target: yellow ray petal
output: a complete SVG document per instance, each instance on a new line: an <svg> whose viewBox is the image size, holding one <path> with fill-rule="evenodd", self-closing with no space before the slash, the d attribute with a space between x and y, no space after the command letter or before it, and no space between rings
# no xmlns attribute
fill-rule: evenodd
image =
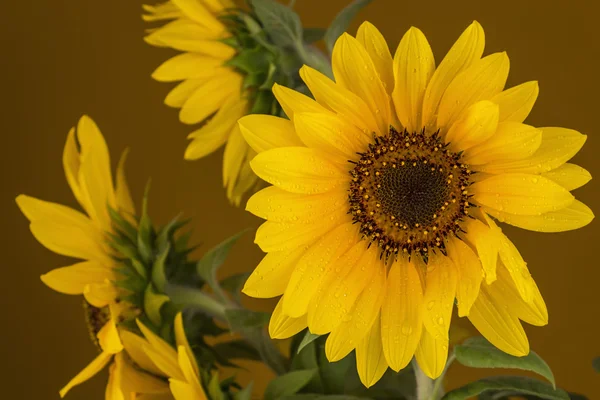
<svg viewBox="0 0 600 400"><path fill-rule="evenodd" d="M180 121L186 124L195 124L204 120L220 108L231 97L238 96L241 90L242 78L240 74L227 70L223 74L214 76L212 79L206 81L198 87L194 93L189 96L182 107L179 116Z"/></svg>
<svg viewBox="0 0 600 400"><path fill-rule="evenodd" d="M571 191L587 184L592 178L591 174L583 168L575 164L565 163L559 167L550 171L540 174L543 176L557 183L566 189Z"/></svg>
<svg viewBox="0 0 600 400"><path fill-rule="evenodd" d="M222 75L228 69L222 68L223 60L221 59L212 57L207 55L191 53L184 53L175 56L162 63L152 74L152 78L158 81L165 82L169 82L190 79L202 79L207 80L215 76Z"/></svg>
<svg viewBox="0 0 600 400"><path fill-rule="evenodd" d="M198 374L197 365L194 370L195 359L192 363L192 359L193 355L192 353L187 351L184 346L178 346L178 358L179 364L190 387L191 391L193 395L190 399L199 400L206 400L207 397L200 383Z"/></svg>
<svg viewBox="0 0 600 400"><path fill-rule="evenodd" d="M372 61L379 77L384 86L387 93L391 95L394 88L393 61L389 48L385 39L378 29L374 25L365 20L359 27L357 31L356 38L366 50Z"/></svg>
<svg viewBox="0 0 600 400"><path fill-rule="evenodd" d="M105 391L105 400L126 400L131 397L132 394L127 392L123 386L122 374L123 362L123 354L116 354L118 355L114 358L114 362L110 365L109 370L109 376L107 385Z"/></svg>
<svg viewBox="0 0 600 400"><path fill-rule="evenodd" d="M187 355L187 360L183 360L187 363L189 363L190 371L186 371L182 366L182 368L186 374L191 372L196 378L199 374L199 368L196 359L186 335L184 327L182 313L178 312L175 318L174 325L174 329L176 341L178 348L178 352L185 351ZM179 354L180 366L181 364L181 357Z"/></svg>
<svg viewBox="0 0 600 400"><path fill-rule="evenodd" d="M368 333L358 344L356 348L356 364L358 373L361 381L367 388L372 386L378 382L388 368L388 364L383 351L382 342L382 335L380 318L378 315L375 321Z"/></svg>
<svg viewBox="0 0 600 400"><path fill-rule="evenodd" d="M135 223L135 207L130 192L125 174L125 165L128 153L126 149L122 154L118 164L116 175L116 183L115 192L116 204L119 212L132 223Z"/></svg>
<svg viewBox="0 0 600 400"><path fill-rule="evenodd" d="M170 91L167 95L164 101L165 104L170 107L178 108L182 107L185 103L197 90L207 79L191 79L183 81Z"/></svg>
<svg viewBox="0 0 600 400"><path fill-rule="evenodd" d="M531 126L511 121L507 121L499 124L495 134L489 139L482 143L475 146L464 154L464 158L465 162L471 165L475 165L501 163L511 160L523 159L532 155L540 146L542 139L542 131ZM476 167L471 168L476 169Z"/></svg>
<svg viewBox="0 0 600 400"><path fill-rule="evenodd" d="M465 236L471 245L475 248L485 274L486 282L488 285L495 281L497 276L496 271L497 262L499 247L498 241L496 237L496 227L489 227L479 220L470 220L466 227L467 233Z"/></svg>
<svg viewBox="0 0 600 400"><path fill-rule="evenodd" d="M176 351L170 345L140 322L139 320L136 320L138 326L149 344L144 347L147 355L156 366L156 367L162 371L164 375L180 380L184 380L183 374L178 364L178 356Z"/></svg>
<svg viewBox="0 0 600 400"><path fill-rule="evenodd" d="M185 15L199 24L215 32L222 32L227 28L200 2L196 0L170 0L185 13Z"/></svg>
<svg viewBox="0 0 600 400"><path fill-rule="evenodd" d="M445 138L445 142L450 143L451 150L457 152L463 151L469 149L486 141L494 135L498 126L499 110L497 105L488 100L484 100L474 104L464 111L460 118L451 126Z"/></svg>
<svg viewBox="0 0 600 400"><path fill-rule="evenodd" d="M329 110L324 107L311 98L297 91L275 83L272 88L273 95L275 96L285 113L292 122L293 122L295 113L308 112L315 112L319 113L332 114Z"/></svg>
<svg viewBox="0 0 600 400"><path fill-rule="evenodd" d="M164 381L146 372L141 371L138 365L134 366L131 361L122 353L118 353L115 358L115 363L121 363L121 385L125 393L141 394L142 393L155 396L156 397L148 397L147 400L162 400L162 396L169 392L168 384ZM132 394L131 400L132 399L138 400L144 397L136 397ZM123 400L129 400L128 396ZM171 396L168 400L172 400Z"/></svg>
<svg viewBox="0 0 600 400"><path fill-rule="evenodd" d="M495 346L501 350L509 354L520 357L529 354L529 344L525 333L517 317L509 312L506 306L502 302L497 300L500 294L498 292L497 284L496 282L491 285L484 284L481 288L480 294L471 309L468 318L482 335Z"/></svg>
<svg viewBox="0 0 600 400"><path fill-rule="evenodd" d="M412 27L404 34L394 55L394 69L395 87L392 96L398 118L404 127L410 132L419 131L422 127L421 122L422 118L423 100L427 86L435 70L435 63L433 53L425 36L418 28Z"/></svg>
<svg viewBox="0 0 600 400"><path fill-rule="evenodd" d="M414 265L403 258L394 262L388 274L386 297L383 302L381 314L381 335L384 354L388 364L394 371L398 371L406 366L412 358L420 340L423 324L422 310L423 296L420 280Z"/></svg>
<svg viewBox="0 0 600 400"><path fill-rule="evenodd" d="M305 254L301 257L291 277L287 287L283 308L284 313L293 317L299 317L307 312L308 305L317 288L318 284L328 269L332 268L332 264L353 245L359 240L356 226L349 222L341 225L325 235L308 249Z"/></svg>
<svg viewBox="0 0 600 400"><path fill-rule="evenodd" d="M81 162L79 172L79 180L82 196L87 204L89 205L86 209L91 218L105 231L109 231L112 225L110 217L108 212L107 205L115 208L115 200L114 187L111 170L111 165L109 151L105 140L94 121L85 115L80 118L77 128L77 135L81 148Z"/></svg>
<svg viewBox="0 0 600 400"><path fill-rule="evenodd" d="M144 39L150 45L161 47L171 47L178 50L195 52L198 48L197 40L203 43L207 40L223 38L227 32L214 32L202 26L187 18L181 18L172 21L157 29L151 31Z"/></svg>
<svg viewBox="0 0 600 400"><path fill-rule="evenodd" d="M513 87L503 91L492 97L490 100L499 105L500 111L500 122L507 121L522 122L526 119L534 105L539 92L539 86L537 81L530 81Z"/></svg>
<svg viewBox="0 0 600 400"><path fill-rule="evenodd" d="M230 201L234 206L239 207L241 203L242 198L246 193L249 190L258 183L258 178L251 169L249 162L256 154L252 149L249 149L246 155L237 179L234 185L228 187L227 196Z"/></svg>
<svg viewBox="0 0 600 400"><path fill-rule="evenodd" d="M182 18L185 16L180 9L173 3L169 1L155 5L142 5L142 9L149 14L144 14L142 17L144 21L155 21L167 19Z"/></svg>
<svg viewBox="0 0 600 400"><path fill-rule="evenodd" d="M120 333L120 337L125 350L131 359L141 368L154 374L154 375L161 376L164 372L157 368L146 353L144 347L148 342L139 336L129 331L121 330Z"/></svg>
<svg viewBox="0 0 600 400"><path fill-rule="evenodd" d="M479 258L467 244L461 240L455 239L451 239L446 244L449 256L453 261L456 268L457 276L456 296L458 304L458 314L460 318L468 315L470 309L478 294L483 276L483 270Z"/></svg>
<svg viewBox="0 0 600 400"><path fill-rule="evenodd" d="M387 133L391 120L389 98L384 86L380 79L374 63L366 50L358 40L344 32L338 39L335 44L332 53L332 66L336 83L342 87L349 90L360 98L364 100L368 108L371 112L379 128L379 132L383 134Z"/></svg>
<svg viewBox="0 0 600 400"><path fill-rule="evenodd" d="M513 173L490 176L491 177L473 184L470 189L474 196L475 201L487 208L517 215L540 215L547 212L559 210L568 206L573 202L574 198L567 190L549 179L536 175L520 173Z"/></svg>
<svg viewBox="0 0 600 400"><path fill-rule="evenodd" d="M175 400L194 400L198 399L194 390L194 387L189 383L185 381L177 379L169 379L169 383L172 394Z"/></svg>
<svg viewBox="0 0 600 400"><path fill-rule="evenodd" d="M249 296L257 298L269 298L279 296L283 294L300 257L304 254L308 246L303 246L291 251L287 251L271 252L266 255L254 270L246 282L242 291Z"/></svg>
<svg viewBox="0 0 600 400"><path fill-rule="evenodd" d="M186 149L184 158L188 160L195 160L203 157L213 152L223 145L227 140L236 124L237 119L243 115L247 108L247 103L244 99L234 98L227 100L211 119L203 126L190 134L188 138L193 140Z"/></svg>
<svg viewBox="0 0 600 400"><path fill-rule="evenodd" d="M118 291L113 282L106 278L103 282L93 283L89 283L84 287L83 294L87 302L98 308L104 307L112 303L117 299L118 295Z"/></svg>
<svg viewBox="0 0 600 400"><path fill-rule="evenodd" d="M331 155L330 159L347 165L349 160L357 158L357 152L364 152L373 138L350 123L335 115L319 113L295 113L294 124L297 134L304 143L309 147L319 149L326 152Z"/></svg>
<svg viewBox="0 0 600 400"><path fill-rule="evenodd" d="M500 259L508 271L522 299L527 303L531 303L533 298L533 294L535 291L535 283L530 274L526 264L515 245L500 231L497 235L499 242L499 253Z"/></svg>
<svg viewBox="0 0 600 400"><path fill-rule="evenodd" d="M238 122L242 134L249 145L253 149L258 153L275 148L282 147L300 147L304 146L303 142L298 138L293 123L286 119L274 116L254 114L242 117Z"/></svg>
<svg viewBox="0 0 600 400"><path fill-rule="evenodd" d="M305 65L300 70L300 76L308 87L318 103L334 111L355 126L367 133L379 133L383 134L388 131L380 132L375 119L366 102L355 94L334 82L321 73Z"/></svg>
<svg viewBox="0 0 600 400"><path fill-rule="evenodd" d="M292 251L298 247L307 245L322 237L325 234L348 220L346 209L340 208L323 220L305 224L293 223L282 223L267 221L262 224L258 229L256 233L255 242L264 252L281 251Z"/></svg>
<svg viewBox="0 0 600 400"><path fill-rule="evenodd" d="M314 149L299 147L284 147L265 151L257 155L250 163L253 170L260 178L280 188L293 193L314 194L327 192L343 184L348 181L347 172L330 162L323 153Z"/></svg>
<svg viewBox="0 0 600 400"><path fill-rule="evenodd" d="M578 229L589 224L595 217L593 211L583 203L575 199L570 205L562 209L541 214L542 215L516 215L490 209L486 211L498 220L521 228L539 232L561 232Z"/></svg>
<svg viewBox="0 0 600 400"><path fill-rule="evenodd" d="M347 190L342 188L335 189L323 194L310 195L291 193L271 185L255 194L247 201L246 210L261 218L276 222L299 223L310 223L321 221L328 216L347 205Z"/></svg>
<svg viewBox="0 0 600 400"><path fill-rule="evenodd" d="M451 126L464 110L476 102L483 100L488 100L503 89L509 72L509 59L505 52L500 53L494 53L474 62L456 76L448 86L441 99L439 107L437 124L438 128L442 128Z"/></svg>
<svg viewBox="0 0 600 400"><path fill-rule="evenodd" d="M437 255L429 258L429 262L427 267L426 284L426 288L423 297L423 323L426 329L437 339L447 339L457 286L457 271L453 261L448 257L441 255Z"/></svg>
<svg viewBox="0 0 600 400"><path fill-rule="evenodd" d="M479 23L475 21L468 27L467 27L448 52L432 76L425 93L423 101L422 126L427 127L435 126L439 104L445 91L456 76L474 62L480 59L484 49L485 43L485 37L483 29Z"/></svg>
<svg viewBox="0 0 600 400"><path fill-rule="evenodd" d="M296 318L288 316L283 312L283 305L285 296L283 296L277 304L272 314L269 325L269 333L272 339L286 339L298 333L307 327L307 320L306 313Z"/></svg>
<svg viewBox="0 0 600 400"><path fill-rule="evenodd" d="M111 318L100 330L97 335L100 346L104 352L107 352L111 354L116 354L123 350L123 346L116 325L114 318Z"/></svg>
<svg viewBox="0 0 600 400"><path fill-rule="evenodd" d="M379 273L378 268L384 265L379 265L377 256L378 248L374 246L367 250L367 241L360 241L339 258L324 274L315 293L312 297L308 307L308 325L311 332L317 334L324 334L330 332L337 327L351 310L356 301L368 282L366 278Z"/></svg>
<svg viewBox="0 0 600 400"><path fill-rule="evenodd" d="M249 148L243 137L237 124L234 125L226 144L223 156L223 166L222 170L223 186L230 188L234 186Z"/></svg>
<svg viewBox="0 0 600 400"><path fill-rule="evenodd" d="M448 338L436 338L430 334L427 330L423 330L420 341L415 353L415 356L421 370L431 379L437 379L443 372L447 361L449 344Z"/></svg>
<svg viewBox="0 0 600 400"><path fill-rule="evenodd" d="M333 330L327 339L325 349L327 357L330 362L334 362L342 359L358 346L369 332L376 320L379 325L379 316L381 305L385 296L386 284L386 269L384 265L378 258L376 253L376 257L370 261L375 263L374 270L371 275L362 279L368 280L367 285L357 299L353 309L343 319L341 324Z"/></svg>
<svg viewBox="0 0 600 400"><path fill-rule="evenodd" d="M481 171L495 173L507 173L516 172L529 173L533 174L547 172L559 167L574 156L581 148L588 137L572 129L550 127L538 128L542 130L542 142L540 146L532 156L525 159L500 163L495 163L491 165L478 168Z"/></svg>
<svg viewBox="0 0 600 400"><path fill-rule="evenodd" d="M67 393L74 387L90 379L104 368L112 359L113 355L107 352L102 352L87 366L80 372L64 387L59 391L61 398L64 398Z"/></svg>
<svg viewBox="0 0 600 400"><path fill-rule="evenodd" d="M92 283L103 283L106 279L111 280L115 279L114 273L112 269L91 261L77 263L70 266L55 269L41 276L41 280L52 289L61 293L74 295L79 294L83 294L85 286Z"/></svg>
<svg viewBox="0 0 600 400"><path fill-rule="evenodd" d="M71 128L68 134L63 153L63 167L67 181L75 197L83 208L86 209L87 205L83 198L78 180L80 164L80 156L78 146L75 135L75 128Z"/></svg>

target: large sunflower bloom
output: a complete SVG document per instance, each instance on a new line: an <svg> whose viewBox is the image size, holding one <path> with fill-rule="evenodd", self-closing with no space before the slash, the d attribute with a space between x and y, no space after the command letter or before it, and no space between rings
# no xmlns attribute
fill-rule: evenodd
<svg viewBox="0 0 600 400"><path fill-rule="evenodd" d="M108 206L125 218L131 219L135 211L124 174L125 152L118 166L115 186L112 177L108 147L96 124L89 117L83 116L76 127L69 132L63 155L63 164L67 180L75 197L87 215L68 207L23 195L18 196L16 200L22 212L29 219L31 232L42 245L59 254L84 260L73 265L55 269L41 276L42 281L51 288L62 293L74 295L83 294L87 303L86 310L91 333L101 350L101 354L95 359L60 391L61 398L74 386L88 380L111 362L111 375L106 395L106 399L119 399L117 393L127 390L130 381L137 382L136 390L148 389L153 394L160 386L156 379L132 367L126 355L122 353L123 347L115 320L132 312L127 303L119 301L121 291L114 283L117 278L116 263L107 240L107 233L113 232ZM117 379L123 373L129 376L127 380Z"/></svg>
<svg viewBox="0 0 600 400"><path fill-rule="evenodd" d="M431 49L422 31L412 27L403 37L393 59L382 35L372 24L363 23L355 38L345 33L335 44L332 59L335 82L305 65L299 73L316 100L278 85L272 89L290 120L269 116L247 116L238 121L245 138L259 154L250 163L256 174L273 185L250 197L246 209L267 220L257 231L256 242L267 254L247 282L243 292L254 297L282 296L270 320L270 334L276 338L289 337L307 327L314 334L329 334L325 350L330 361L340 360L355 348L358 372L365 386L375 384L388 367L398 372L415 357L422 370L433 379L442 373L448 354L448 330L456 298L459 317L466 317L495 347L520 357L529 353L529 344L520 320L535 325L547 325L548 317L545 303L520 253L491 218L529 230L554 232L580 228L594 219L592 211L569 192L590 180L588 171L567 162L583 145L587 136L566 128L538 128L523 124L538 95L537 82L529 82L504 90L510 64L506 52L484 56L484 31L476 21L466 29L436 69Z"/></svg>
<svg viewBox="0 0 600 400"><path fill-rule="evenodd" d="M183 81L167 95L165 101L166 105L180 109L180 121L186 124L205 123L187 137L191 140L184 157L189 160L195 160L205 156L225 145L223 160L223 183L227 190L227 197L236 205L240 203L243 193L249 190L258 181L247 162L256 154L245 142L236 123L238 119L249 112L248 96L242 89L243 77L237 70L224 64L236 55L236 50L223 42L232 35L219 17L235 6L230 0L174 0L154 6L143 6L147 14L143 16L146 21L173 20L152 32L144 39L150 44L160 47L166 47L185 52L166 61L153 72L153 79L164 82Z"/></svg>

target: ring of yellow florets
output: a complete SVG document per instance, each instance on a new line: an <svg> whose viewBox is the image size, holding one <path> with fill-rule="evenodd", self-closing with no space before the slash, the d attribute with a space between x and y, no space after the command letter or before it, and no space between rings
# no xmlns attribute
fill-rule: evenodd
<svg viewBox="0 0 600 400"><path fill-rule="evenodd" d="M461 154L451 152L436 133L397 131L391 127L388 136L376 136L366 152L360 154L359 161L351 161L355 167L350 171L352 177L349 190L349 203L354 222L358 224L363 237L378 245L386 259L399 253L420 254L426 263L431 249L438 249L445 255L444 240L451 234L462 233L461 222L469 213L468 209L474 205L469 202L470 169L460 162Z"/></svg>

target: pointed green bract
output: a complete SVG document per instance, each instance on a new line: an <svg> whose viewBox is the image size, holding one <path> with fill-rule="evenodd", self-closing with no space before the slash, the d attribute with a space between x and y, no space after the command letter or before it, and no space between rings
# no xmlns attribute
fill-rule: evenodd
<svg viewBox="0 0 600 400"><path fill-rule="evenodd" d="M570 400L568 395L563 389L555 389L548 383L533 378L512 376L499 376L479 380L468 384L460 388L448 392L443 398L443 400L466 400L483 393L487 393L492 394L492 398L498 398L500 397L493 394L506 393L514 396L521 395L527 395L546 400Z"/></svg>

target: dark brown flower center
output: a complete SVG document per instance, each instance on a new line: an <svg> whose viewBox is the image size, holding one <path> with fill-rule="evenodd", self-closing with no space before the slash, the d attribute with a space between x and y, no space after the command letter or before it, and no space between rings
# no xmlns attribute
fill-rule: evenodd
<svg viewBox="0 0 600 400"><path fill-rule="evenodd" d="M427 263L429 249L438 249L445 254L444 240L449 234L462 232L460 223L467 214L470 206L468 189L471 172L460 160L461 156L447 149L437 134L399 132L390 127L389 136L375 137L367 152L360 153L361 158L353 163L354 167L350 172L352 179L349 191L350 212L364 237L379 245L386 257L402 252L420 254Z"/></svg>

